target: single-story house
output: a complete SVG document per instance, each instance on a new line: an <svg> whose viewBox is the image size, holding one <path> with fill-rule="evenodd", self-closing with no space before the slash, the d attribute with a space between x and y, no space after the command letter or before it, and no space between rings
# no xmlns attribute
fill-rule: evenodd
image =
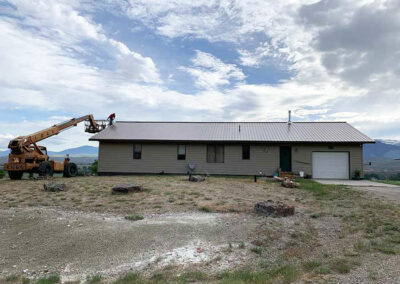
<svg viewBox="0 0 400 284"><path fill-rule="evenodd" d="M271 176L279 170L286 172L301 172L314 178L349 179L358 174L363 177L363 143L375 143L373 140L345 122L131 122L119 121L89 139L93 141L99 141L98 171L100 175L148 173L184 174L191 170L199 174L238 175L257 175L261 173Z"/></svg>

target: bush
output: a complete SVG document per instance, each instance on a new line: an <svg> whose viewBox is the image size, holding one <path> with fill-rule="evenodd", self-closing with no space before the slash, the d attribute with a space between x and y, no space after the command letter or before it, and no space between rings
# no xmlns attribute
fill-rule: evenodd
<svg viewBox="0 0 400 284"><path fill-rule="evenodd" d="M5 176L5 172L2 170L0 170L0 179L3 179Z"/></svg>
<svg viewBox="0 0 400 284"><path fill-rule="evenodd" d="M128 215L124 217L126 220L133 221L143 220L144 218L143 216L136 214L132 215Z"/></svg>
<svg viewBox="0 0 400 284"><path fill-rule="evenodd" d="M97 175L98 173L98 160L95 160L91 165L89 168L91 172L93 175Z"/></svg>

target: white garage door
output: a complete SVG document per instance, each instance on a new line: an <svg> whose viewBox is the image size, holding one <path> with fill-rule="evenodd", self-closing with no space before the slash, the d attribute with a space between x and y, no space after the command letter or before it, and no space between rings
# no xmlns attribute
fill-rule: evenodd
<svg viewBox="0 0 400 284"><path fill-rule="evenodd" d="M313 178L330 179L349 179L349 152L313 152L312 156Z"/></svg>

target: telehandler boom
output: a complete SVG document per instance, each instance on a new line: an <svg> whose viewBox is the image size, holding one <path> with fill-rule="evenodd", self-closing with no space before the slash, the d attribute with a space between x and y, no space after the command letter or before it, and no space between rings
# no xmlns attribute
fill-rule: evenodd
<svg viewBox="0 0 400 284"><path fill-rule="evenodd" d="M26 136L20 136L11 140L8 147L11 151L8 158L8 163L4 164L3 169L8 172L10 179L16 180L22 178L24 172L33 173L37 173L42 177L52 176L54 172L59 173L63 173L65 177L71 177L76 176L78 170L76 164L70 162L68 157L62 162L58 162L49 160L46 147L36 145L36 143L43 140L58 134L63 131L71 127L75 126L79 123L85 121L85 132L92 133L96 133L104 130L107 126L107 122L104 120L94 120L93 115L87 115L81 117L72 119L52 126L43 130L31 134Z"/></svg>

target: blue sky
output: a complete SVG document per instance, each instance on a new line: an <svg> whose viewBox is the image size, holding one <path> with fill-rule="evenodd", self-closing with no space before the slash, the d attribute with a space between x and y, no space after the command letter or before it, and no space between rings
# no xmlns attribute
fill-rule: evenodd
<svg viewBox="0 0 400 284"><path fill-rule="evenodd" d="M115 111L118 120L231 121L284 121L290 108L296 121L347 121L374 138L400 139L399 121L400 91L400 67L398 57L400 46L400 5L398 1L371 0L347 1L289 0L285 1L231 0L166 1L156 0L118 0L98 1L76 0L64 1L38 0L26 1L20 0L0 1L0 125L0 149L6 149L9 138L30 133L66 119L91 113L100 119ZM82 125L44 142L52 151L88 144L89 135L83 132Z"/></svg>

